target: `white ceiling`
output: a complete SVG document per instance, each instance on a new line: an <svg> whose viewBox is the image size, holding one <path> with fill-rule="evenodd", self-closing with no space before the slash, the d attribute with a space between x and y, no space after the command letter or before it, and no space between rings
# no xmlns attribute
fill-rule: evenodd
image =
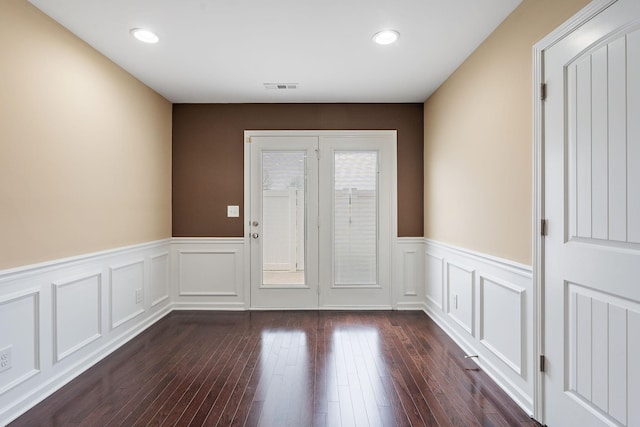
<svg viewBox="0 0 640 427"><path fill-rule="evenodd" d="M506 17L523 0L148 0L29 0L34 5L143 82L174 103L311 102L423 102ZM395 45L379 46L372 42L374 32L387 28L399 30L400 38ZM128 32L135 27L151 29L161 38L155 46L139 43ZM299 83L296 90L266 90L263 83Z"/></svg>

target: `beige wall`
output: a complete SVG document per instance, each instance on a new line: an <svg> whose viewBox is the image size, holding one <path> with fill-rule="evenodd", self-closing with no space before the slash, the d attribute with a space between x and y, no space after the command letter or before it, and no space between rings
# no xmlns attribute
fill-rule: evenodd
<svg viewBox="0 0 640 427"><path fill-rule="evenodd" d="M25 0L1 0L0 5L0 269L171 237L171 104L40 12Z"/></svg>
<svg viewBox="0 0 640 427"><path fill-rule="evenodd" d="M465 248L531 265L532 154L532 46L588 3L587 0L525 0L425 103L424 113L425 139L424 157L425 197L425 237Z"/></svg>

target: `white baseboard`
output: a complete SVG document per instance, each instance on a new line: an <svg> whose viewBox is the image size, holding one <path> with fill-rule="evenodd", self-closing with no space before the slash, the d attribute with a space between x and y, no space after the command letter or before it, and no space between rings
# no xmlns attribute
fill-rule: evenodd
<svg viewBox="0 0 640 427"><path fill-rule="evenodd" d="M181 302L177 303L172 303L172 310L181 311L195 310L199 311L203 311L207 310L212 311L247 311L248 307L243 303L236 303L232 302L228 303L220 302Z"/></svg>
<svg viewBox="0 0 640 427"><path fill-rule="evenodd" d="M424 310L424 303L422 302L398 302L396 305L396 310L401 311L419 311Z"/></svg>

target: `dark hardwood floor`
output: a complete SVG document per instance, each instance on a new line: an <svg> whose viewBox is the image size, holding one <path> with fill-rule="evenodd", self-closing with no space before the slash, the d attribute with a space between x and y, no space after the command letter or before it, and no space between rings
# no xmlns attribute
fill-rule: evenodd
<svg viewBox="0 0 640 427"><path fill-rule="evenodd" d="M475 366L442 330L422 312L173 312L140 335L13 422L10 426L136 426L158 425L257 426L533 426L537 425L481 371L473 370Z"/></svg>

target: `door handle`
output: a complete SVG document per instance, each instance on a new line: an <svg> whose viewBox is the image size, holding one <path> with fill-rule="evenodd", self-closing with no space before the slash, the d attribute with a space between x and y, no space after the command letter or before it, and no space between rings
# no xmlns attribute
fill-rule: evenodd
<svg viewBox="0 0 640 427"><path fill-rule="evenodd" d="M251 236L253 239L257 239L259 238L259 234L257 233L252 233Z"/></svg>

